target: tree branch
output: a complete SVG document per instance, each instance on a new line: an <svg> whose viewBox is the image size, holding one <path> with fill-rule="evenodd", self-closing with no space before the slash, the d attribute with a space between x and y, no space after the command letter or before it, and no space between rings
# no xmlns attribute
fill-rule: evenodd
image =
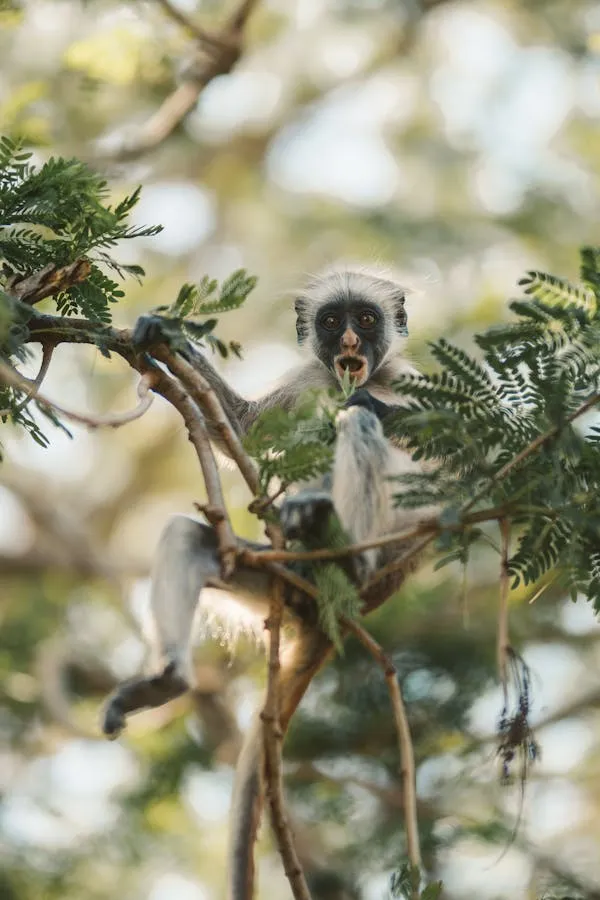
<svg viewBox="0 0 600 900"><path fill-rule="evenodd" d="M32 337L45 335L45 339L55 344L70 337L76 341L98 343L119 353L137 370L152 377L152 388L174 406L183 417L200 462L209 498L209 507L204 509L217 532L222 563L222 577L226 579L234 567L236 551L235 538L226 514L221 485L204 420L196 404L200 404L215 425L254 495L260 490L255 466L246 453L226 416L216 395L208 383L180 356L165 347L153 348L153 356L168 367L171 377L159 369L145 355L137 356L131 345L131 332L92 325L84 320L65 322L52 317L40 317L32 323ZM259 554L254 560L254 564L266 565L276 576L269 620L266 624L270 631L269 675L266 701L263 713L264 730L265 778L273 827L286 872L296 900L309 900L308 890L285 815L281 777L281 746L283 734L279 719L279 650L281 617L283 608L282 583L283 578L313 598L319 597L316 588L292 572L268 560L262 561ZM397 680L392 686L390 664L385 668L404 755L407 731L401 698L398 694ZM393 568L385 567L373 581L378 583L399 571L403 572L416 552L434 537L430 532L426 538L397 562ZM412 860L418 854L418 837L415 845L413 824L406 826ZM275 553L281 553L283 541L278 530L270 526L269 530ZM403 772L414 772L414 763L403 764Z"/></svg>
<svg viewBox="0 0 600 900"><path fill-rule="evenodd" d="M48 297L67 290L71 287L86 280L91 271L91 263L85 258L81 258L61 268L51 263L26 278L19 274L15 274L8 279L5 290L8 295L26 304L31 306Z"/></svg>
<svg viewBox="0 0 600 900"><path fill-rule="evenodd" d="M153 357L166 364L170 370L190 392L194 398L202 407L205 413L211 420L252 493L256 496L260 490L257 468L246 452L238 436L233 429L216 394L207 380L179 355L173 353L163 346L151 349Z"/></svg>
<svg viewBox="0 0 600 900"><path fill-rule="evenodd" d="M263 734L265 787L271 813L271 823L281 857L295 900L310 900L307 883L297 854L285 811L283 792L281 754L283 731L280 721L280 634L283 611L283 581L288 573L284 570L276 572L271 599L269 616L264 625L270 635L267 692L261 717L264 727ZM255 465L247 454L226 415L216 394L208 382L188 363L179 356L159 347L152 354L168 366L170 370L201 405L217 429L252 493L256 496L259 491L259 481ZM282 548L284 543L280 528L269 523L267 531L275 550ZM248 878L252 880L252 873L248 873Z"/></svg>
<svg viewBox="0 0 600 900"><path fill-rule="evenodd" d="M137 388L139 403L134 409L120 414L105 416L85 414L69 410L43 396L38 393L38 388L44 374L44 360L37 379L33 382L27 379L6 363L0 361L0 380L13 388L30 390L28 394L22 403L15 408L14 413L20 409L33 398L37 403L45 405L66 418L92 428L103 427L118 428L141 417L149 408L153 401L153 397L149 392L153 385L154 373L149 372L142 376ZM45 367L47 371L53 349L49 348L45 357L47 361ZM5 415L14 411L9 408L0 411L0 415Z"/></svg>
<svg viewBox="0 0 600 900"><path fill-rule="evenodd" d="M246 550L242 553L250 565L266 562L278 562L334 560L359 554L370 549L382 548L394 544L406 543L420 536L427 535L433 538L445 531L461 531L467 526L488 521L496 521L507 515L510 507L492 507L472 513L455 523L446 523L441 521L439 516L432 516L423 519L415 526L374 539L334 549L319 549L307 551L269 550ZM517 507L511 511L513 515L523 511L524 507Z"/></svg>
<svg viewBox="0 0 600 900"><path fill-rule="evenodd" d="M529 457L558 435L566 424L570 424L590 410L600 402L600 393L594 393L575 410L565 418L564 422L552 427L535 439L493 475L486 486L471 499L462 510L463 515L471 509L486 496L493 487L504 479L513 469L517 467Z"/></svg>
<svg viewBox="0 0 600 900"><path fill-rule="evenodd" d="M400 773L408 857L412 868L417 871L421 869L421 857L418 824L415 771L414 752L407 716L397 676L397 671L392 661L383 649L361 625L349 618L342 616L341 621L347 630L354 634L382 668L390 696L397 733L400 762ZM416 874L412 879L412 899L419 900L419 878Z"/></svg>
<svg viewBox="0 0 600 900"><path fill-rule="evenodd" d="M243 54L243 31L258 0L243 0L219 33L211 33L200 27L179 11L167 0L158 0L166 12L193 36L202 55L193 65L189 66L184 76L185 80L165 99L159 108L146 122L133 139L123 141L116 150L110 151L105 155L118 160L131 160L157 147L171 134L195 106L200 95L207 85L218 76L229 74L238 63Z"/></svg>
<svg viewBox="0 0 600 900"><path fill-rule="evenodd" d="M0 411L0 417L16 413L23 409L30 401L36 397L40 387L47 373L55 348L51 345L42 344L42 359L38 373L33 380L22 378L28 385L28 392L24 399L14 408L8 407Z"/></svg>
<svg viewBox="0 0 600 900"><path fill-rule="evenodd" d="M237 552L237 542L227 514L222 488L214 455L210 442L203 416L198 408L181 385L153 365L151 371L154 377L153 389L166 399L180 414L185 422L189 438L196 452L202 471L208 497L208 505L202 509L210 523L214 526L218 539L221 564L221 577L226 581L234 571Z"/></svg>
<svg viewBox="0 0 600 900"><path fill-rule="evenodd" d="M168 0L156 0L168 16L176 22L196 40L200 45L204 44L213 49L218 51L222 46L222 42L219 36L201 27Z"/></svg>
<svg viewBox="0 0 600 900"><path fill-rule="evenodd" d="M277 576L274 580L269 615L265 625L270 634L267 693L261 717L264 728L264 768L266 793L271 813L271 823L286 874L295 900L310 900L310 895L304 874L298 857L285 811L284 803L281 764L281 752L283 733L280 722L280 688L279 684L280 664L280 633L283 610L283 581Z"/></svg>
<svg viewBox="0 0 600 900"><path fill-rule="evenodd" d="M508 617L508 600L510 589L508 564L509 560L510 526L508 519L504 518L500 520L501 542L502 551L501 556L500 579L500 595L498 613L497 640L497 663L498 675L503 691L505 708L508 702L507 657L509 646Z"/></svg>
<svg viewBox="0 0 600 900"><path fill-rule="evenodd" d="M286 816L284 803L281 762L283 732L280 721L280 634L283 611L283 581L288 575L280 566L274 581L269 614L264 626L270 633L267 691L264 707L261 716L264 727L264 769L266 793L271 813L271 823L283 863L295 900L310 900L310 895ZM252 493L256 496L260 489L256 467L244 449L210 384L184 359L165 348L153 348L155 358L163 362L202 407L217 429ZM267 532L276 551L284 546L284 540L279 527L268 524ZM252 873L248 873L248 878L252 879Z"/></svg>

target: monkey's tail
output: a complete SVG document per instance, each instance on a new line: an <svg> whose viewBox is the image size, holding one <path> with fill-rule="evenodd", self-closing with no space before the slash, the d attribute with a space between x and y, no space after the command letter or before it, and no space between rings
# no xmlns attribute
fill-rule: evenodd
<svg viewBox="0 0 600 900"><path fill-rule="evenodd" d="M228 869L228 900L253 900L255 879L254 850L264 802L263 765L263 724L258 712L247 734L238 759L232 804ZM328 638L312 626L299 625L301 632L288 646L283 654L280 678L280 724L284 736L294 713L313 678L332 653L332 645Z"/></svg>

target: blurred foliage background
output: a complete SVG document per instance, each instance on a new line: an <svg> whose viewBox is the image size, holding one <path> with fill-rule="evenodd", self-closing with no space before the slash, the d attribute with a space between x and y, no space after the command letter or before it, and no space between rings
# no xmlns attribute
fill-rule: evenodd
<svg viewBox="0 0 600 900"><path fill-rule="evenodd" d="M339 258L381 262L395 267L414 292L409 304L409 352L416 362L427 365L427 340L444 335L469 347L473 331L503 318L517 279L528 267L576 278L579 245L597 242L600 207L600 6L585 0L262 0L251 13L238 66L199 89L191 79L204 65L192 32L181 25L169 3L101 0L4 0L0 8L0 132L23 138L41 161L53 155L79 156L108 175L117 201L142 182L135 223L165 225L162 234L123 247L123 262L142 264L148 273L142 285L129 284L116 323L131 324L144 309L173 300L182 281L225 276L241 265L259 276L259 286L244 309L221 320L221 335L243 341L244 360L226 363L226 374L243 393L257 393L296 359L290 292L306 273ZM146 417L116 432L74 430L74 441L57 431L47 451L4 426L5 459L0 469L1 762L0 895L8 900L103 900L117 895L135 900L219 900L223 895L227 814L235 755L263 681L264 664L252 639L208 643L198 654L199 691L163 709L138 715L119 744L99 739L100 703L116 681L137 672L144 659L148 568L165 517L204 498L201 480L183 425L158 399ZM492 549L470 563L466 592L461 571L426 569L368 623L397 663L409 709L418 763L419 812L426 864L449 898L600 897L600 639L591 611L549 589L536 599L523 591L512 595L511 637L532 669L533 715L543 756L530 771L523 796L518 760L509 786L501 785L493 735L502 701L493 679L498 558ZM381 900L405 852L393 725L382 675L351 641L342 657L319 677L296 719L286 746L286 784L299 847L316 900ZM63 345L56 352L44 391L70 407L106 411L134 406L135 379L125 365L88 348ZM175 10L208 29L218 30L234 7L219 0L178 0ZM260 897L290 895L267 833L261 842ZM246 537L257 537L242 480L229 470L224 476L234 523ZM191 87L190 113L160 140L166 102L181 95L181 86ZM154 146L139 147L140 136L152 133Z"/></svg>

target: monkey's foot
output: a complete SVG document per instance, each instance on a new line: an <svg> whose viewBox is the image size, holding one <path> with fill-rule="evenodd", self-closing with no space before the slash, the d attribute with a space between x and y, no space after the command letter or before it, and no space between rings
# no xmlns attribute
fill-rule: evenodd
<svg viewBox="0 0 600 900"><path fill-rule="evenodd" d="M331 515L334 511L333 503L329 494L319 491L304 491L298 495L287 498L281 506L280 519L283 532L286 538L304 540L318 538L324 534Z"/></svg>
<svg viewBox="0 0 600 900"><path fill-rule="evenodd" d="M186 692L189 687L188 683L176 670L175 663L169 663L160 675L145 679L133 679L120 685L108 700L104 713L102 729L105 735L111 739L117 738L125 727L127 715L138 710L160 706Z"/></svg>

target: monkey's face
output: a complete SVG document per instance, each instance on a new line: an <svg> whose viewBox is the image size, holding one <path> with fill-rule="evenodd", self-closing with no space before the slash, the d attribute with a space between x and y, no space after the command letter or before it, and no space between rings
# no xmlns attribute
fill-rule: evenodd
<svg viewBox="0 0 600 900"><path fill-rule="evenodd" d="M378 367L383 359L387 349L385 337L385 324L382 311L374 304L352 298L347 300L333 301L322 306L316 321L316 335L319 359L342 381L347 371L357 386L363 385Z"/></svg>

